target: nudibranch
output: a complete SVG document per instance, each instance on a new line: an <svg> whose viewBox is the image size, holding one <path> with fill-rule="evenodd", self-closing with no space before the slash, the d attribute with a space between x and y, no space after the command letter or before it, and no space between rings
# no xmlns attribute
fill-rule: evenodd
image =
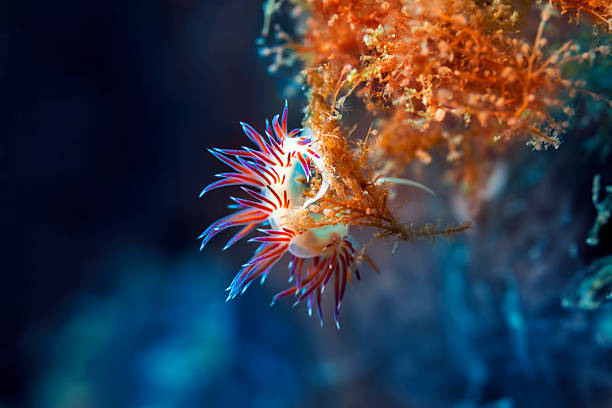
<svg viewBox="0 0 612 408"><path fill-rule="evenodd" d="M354 267L354 258L356 247L349 235L348 226L342 224L318 227L302 230L297 223L297 215L306 211L325 193L329 185L325 178L324 167L314 137L301 129L287 130L287 102L281 116L275 115L271 124L266 120L265 138L248 124L240 123L244 132L257 148L242 147L242 150L208 149L214 156L233 169L230 173L216 174L220 179L204 188L199 197L216 188L227 186L240 186L250 199L230 197L234 204L230 207L239 210L211 224L199 237L202 241L200 251L217 233L234 226L242 226L241 230L232 237L223 249L225 250L255 229L263 234L248 241L260 243L251 259L244 264L227 289L229 300L244 292L253 281L260 278L263 283L273 267L285 254L289 252L289 282L294 282L293 286L275 295L272 304L281 298L292 295L296 298L295 305L306 300L309 316L315 303L322 326L321 297L328 282L333 278L334 292L334 319L339 329L338 316L348 280L352 280L352 272L359 279L358 271ZM316 174L319 178L318 191L310 191ZM310 214L315 219L321 215ZM267 229L255 228L268 225Z"/></svg>

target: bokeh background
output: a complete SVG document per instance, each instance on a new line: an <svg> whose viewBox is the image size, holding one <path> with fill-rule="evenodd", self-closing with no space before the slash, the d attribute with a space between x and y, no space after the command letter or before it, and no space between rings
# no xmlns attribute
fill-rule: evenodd
<svg viewBox="0 0 612 408"><path fill-rule="evenodd" d="M225 303L225 288L254 247L246 242L222 253L223 238L212 241L202 254L196 237L209 223L225 214L228 191L214 191L200 201L197 194L223 167L205 147L238 147L247 143L237 122L244 121L259 128L282 107L288 77L269 75L255 45L263 19L261 3L255 0L47 1L3 1L0 10L0 81L3 93L0 139L0 197L2 232L0 371L0 407L374 407L612 407L612 308L605 304L592 312L561 307L563 297L576 291L576 277L593 272L587 265L610 253L611 226L602 228L599 247L587 247L585 240L596 213L591 202L591 179L599 172L603 184L612 184L610 110L582 96L571 103L578 114L559 151L533 152L521 144L497 161L478 213L470 213L460 191L445 181L443 159L412 175L439 193L434 199L419 191L399 190L396 201L403 220L417 224L442 218L445 224L473 219L475 228L452 241L401 243L394 252L391 243L378 243L370 252L383 274L362 267L362 280L349 286L341 314L342 329L338 332L328 315L323 328L305 313L305 305L290 308L291 300L268 307L273 294L286 287L284 266L279 265L264 286L254 286L236 301ZM593 90L612 96L612 64L609 58L581 74ZM571 25L563 28L588 45L607 39ZM304 100L290 99L290 124L299 126ZM359 240L367 240L371 231L354 231Z"/></svg>

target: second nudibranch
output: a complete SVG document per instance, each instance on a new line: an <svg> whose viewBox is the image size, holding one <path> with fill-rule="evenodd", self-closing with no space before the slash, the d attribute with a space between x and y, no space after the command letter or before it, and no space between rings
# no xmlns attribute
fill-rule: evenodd
<svg viewBox="0 0 612 408"><path fill-rule="evenodd" d="M237 211L211 224L199 237L202 241L201 249L218 233L230 227L241 226L240 231L229 240L224 250L256 229L263 234L248 240L260 243L253 256L242 268L228 287L228 300L242 294L255 279L261 278L262 284L272 268L285 253L289 252L289 282L294 282L293 286L275 295L272 304L281 298L292 295L296 298L295 304L306 300L309 316L315 302L322 325L321 297L327 284L333 279L334 295L334 319L339 329L338 317L347 282L353 271L359 279L358 272L353 270L356 249L349 235L348 226L342 224L312 228L301 232L296 222L296 215L315 202L325 193L329 185L326 179L322 160L313 137L301 129L287 130L287 103L281 117L276 115L271 124L266 120L265 138L248 124L241 123L244 132L255 145L256 149L244 147L240 150L218 149L208 149L214 155L234 171L215 175L221 179L205 187L200 197L209 191L224 186L240 186L250 199L230 197ZM319 189L316 193L309 191L314 174L319 174L322 178ZM255 227L268 225L267 230ZM311 198L306 198L306 191Z"/></svg>

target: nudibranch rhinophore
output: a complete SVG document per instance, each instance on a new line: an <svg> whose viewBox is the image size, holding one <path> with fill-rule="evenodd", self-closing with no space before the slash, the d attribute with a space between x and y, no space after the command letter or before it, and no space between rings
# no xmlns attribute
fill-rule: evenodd
<svg viewBox="0 0 612 408"><path fill-rule="evenodd" d="M275 295L272 304L282 297L293 295L297 298L295 304L306 300L309 316L315 301L322 326L321 296L330 279L334 279L334 319L339 329L338 315L348 280L352 280L352 272L359 279L358 271L354 267L355 245L349 235L348 226L342 224L318 227L301 230L295 216L317 201L325 192L329 185L326 179L322 159L313 138L300 128L287 132L287 102L281 117L276 115L271 124L266 120L265 138L249 125L241 122L243 131L258 149L244 147L240 150L208 149L212 154L235 171L228 173L216 174L221 179L205 187L199 197L216 188L227 186L240 186L250 199L230 197L235 203L231 207L239 210L211 224L199 237L202 241L200 250L218 233L232 226L242 226L241 230L231 238L223 249L227 249L258 226L269 225L267 229L256 229L264 234L248 240L260 243L253 256L242 268L227 288L229 300L244 292L255 279L261 278L262 284L273 267L287 251L290 255L289 268L290 273L289 282L295 281L293 286ZM319 190L307 199L305 194L311 187L315 173L320 175Z"/></svg>

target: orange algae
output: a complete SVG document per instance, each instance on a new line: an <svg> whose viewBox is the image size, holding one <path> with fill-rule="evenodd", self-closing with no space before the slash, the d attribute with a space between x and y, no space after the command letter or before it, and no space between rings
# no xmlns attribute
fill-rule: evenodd
<svg viewBox="0 0 612 408"><path fill-rule="evenodd" d="M593 18L593 23L609 31L612 31L612 2L609 0L550 0L551 5L561 10L562 13L572 12L575 20L579 20L582 14L587 14Z"/></svg>
<svg viewBox="0 0 612 408"><path fill-rule="evenodd" d="M399 240L408 240L438 236L451 236L470 227L470 223L442 228L439 223L429 224L419 228L401 223L394 214L389 205L390 183L384 182L379 166L372 163L373 153L366 140L359 142L355 148L351 146L342 129L341 116L336 107L338 91L342 85L342 78L339 83L328 82L331 66L327 66L327 70L314 70L306 75L307 83L310 88L309 103L306 112L305 124L316 136L318 143L318 150L326 167L325 176L331 187L323 197L304 211L301 225L304 230L324 225L342 224L365 227L373 227L378 230L374 239L389 238ZM366 245L359 254L364 256ZM345 74L340 71L339 79Z"/></svg>
<svg viewBox="0 0 612 408"><path fill-rule="evenodd" d="M498 0L417 0L403 1L361 0L303 0L296 6L306 18L302 22L303 37L289 45L305 65L304 76L310 94L305 122L324 147L335 192L342 198L358 193L363 177L351 155L342 121L342 106L350 95L357 95L375 120L368 147L371 158L387 164L376 168L376 174L400 174L407 165L416 161L427 164L435 151L446 150L445 158L454 165L455 178L474 190L480 184L493 156L504 150L505 142L522 140L538 150L559 146L561 136L573 111L562 107L562 95L580 90L579 83L563 78L561 71L563 66L574 61L593 60L597 54L607 54L610 50L602 46L583 53L570 41L553 50L548 50L544 30L553 9L543 8L537 32L532 39L522 38L516 27L520 14L506 2ZM551 114L554 109L562 111L561 119Z"/></svg>

